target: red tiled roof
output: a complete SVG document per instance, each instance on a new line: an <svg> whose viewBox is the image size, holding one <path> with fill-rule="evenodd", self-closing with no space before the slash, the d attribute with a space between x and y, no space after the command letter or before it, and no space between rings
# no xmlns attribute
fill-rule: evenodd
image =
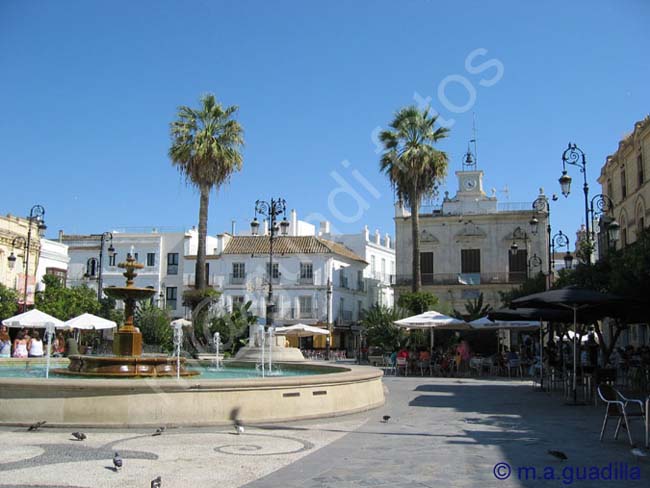
<svg viewBox="0 0 650 488"><path fill-rule="evenodd" d="M353 260L366 263L365 259L358 255L352 250L341 244L313 236L279 236L274 239L274 243L273 252L279 254L335 254ZM224 249L223 254L269 254L270 242L268 236L234 236Z"/></svg>

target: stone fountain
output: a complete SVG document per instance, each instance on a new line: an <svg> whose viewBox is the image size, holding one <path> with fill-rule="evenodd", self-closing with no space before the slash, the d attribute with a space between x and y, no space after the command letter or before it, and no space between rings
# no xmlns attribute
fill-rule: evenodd
<svg viewBox="0 0 650 488"><path fill-rule="evenodd" d="M125 305L124 314L124 323L114 335L112 356L73 355L69 357L70 363L67 370L55 370L58 373L87 376L112 377L146 377L169 376L192 376L200 373L185 369L185 360L181 358L178 364L176 358L163 355L142 356L142 334L134 324L134 315L136 302L151 298L156 291L151 288L141 288L134 286L134 279L137 275L135 270L145 267L133 258L132 254L128 254L126 262L119 263L118 267L126 270L123 274L127 281L125 287L104 287L104 293L108 296L118 300L123 300Z"/></svg>

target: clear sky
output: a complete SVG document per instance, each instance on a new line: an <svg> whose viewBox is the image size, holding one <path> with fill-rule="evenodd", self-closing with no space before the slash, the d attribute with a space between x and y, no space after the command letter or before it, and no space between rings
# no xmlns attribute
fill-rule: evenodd
<svg viewBox="0 0 650 488"><path fill-rule="evenodd" d="M190 227L198 219L198 194L184 183L168 160L169 126L179 105L197 105L200 94L212 91L223 104L238 104L246 139L243 170L211 200L209 230L212 234L229 230L233 218L240 229L251 221L255 199L283 196L302 218L329 219L336 230L355 233L365 225L393 234L393 196L385 177L378 173L377 128L385 127L398 107L429 101L451 128L450 138L439 146L450 154L449 176L442 190L456 191L455 175L472 134L473 112L477 120L479 167L485 171L486 190L497 188L500 201L532 202L540 186L558 194L562 151L573 140L586 152L592 195L601 192L596 180L607 155L614 152L621 137L650 111L650 1L644 0L525 1L250 1L46 1L0 0L0 165L3 177L0 212L25 215L36 202L45 206L49 237L62 228L66 233L96 233L123 227ZM580 172L571 167L575 191L554 204L553 226L572 235L584 220Z"/></svg>

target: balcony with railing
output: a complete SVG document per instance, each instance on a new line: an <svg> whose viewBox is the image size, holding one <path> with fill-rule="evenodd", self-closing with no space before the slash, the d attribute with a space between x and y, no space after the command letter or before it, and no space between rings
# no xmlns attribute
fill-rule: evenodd
<svg viewBox="0 0 650 488"><path fill-rule="evenodd" d="M421 273L421 281L423 286L452 285L459 285L463 286L470 285L503 284L519 284L527 279L527 272L482 272L480 273ZM395 275L391 281L391 284L401 286L407 286L412 284L412 274L406 275Z"/></svg>
<svg viewBox="0 0 650 488"><path fill-rule="evenodd" d="M310 277L299 277L297 281L297 284L302 285L314 285L315 281L313 276L308 276Z"/></svg>
<svg viewBox="0 0 650 488"><path fill-rule="evenodd" d="M302 310L298 308L294 307L286 307L278 310L275 315L275 318L281 320L317 320L319 317L318 310L313 308L309 309Z"/></svg>
<svg viewBox="0 0 650 488"><path fill-rule="evenodd" d="M351 310L340 310L339 313L339 322L346 323L350 323L353 319L353 311Z"/></svg>
<svg viewBox="0 0 650 488"><path fill-rule="evenodd" d="M236 275L231 273L229 276L229 284L236 285L241 285L245 283L246 279L246 274L238 274Z"/></svg>

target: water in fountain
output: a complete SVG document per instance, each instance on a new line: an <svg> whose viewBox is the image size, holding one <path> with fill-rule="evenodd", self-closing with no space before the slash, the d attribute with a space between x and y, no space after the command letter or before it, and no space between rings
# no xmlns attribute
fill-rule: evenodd
<svg viewBox="0 0 650 488"><path fill-rule="evenodd" d="M222 368L220 358L220 347L221 343L220 338L220 332L215 332L213 336L213 341L215 348L215 355L212 361L212 369L217 371Z"/></svg>

